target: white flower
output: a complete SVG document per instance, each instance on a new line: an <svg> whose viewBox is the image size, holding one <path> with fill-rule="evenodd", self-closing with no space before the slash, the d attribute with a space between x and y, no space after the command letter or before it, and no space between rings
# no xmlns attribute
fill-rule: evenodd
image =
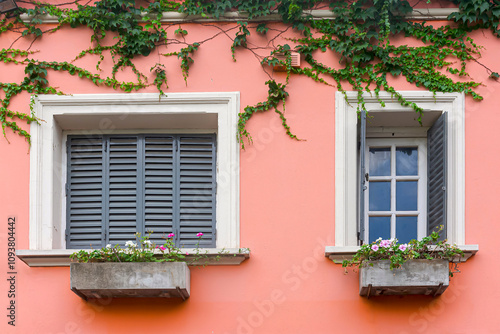
<svg viewBox="0 0 500 334"><path fill-rule="evenodd" d="M376 242L378 242L382 240L382 238L380 236L377 240L376 238Z"/></svg>
<svg viewBox="0 0 500 334"><path fill-rule="evenodd" d="M105 248L110 249L112 248L111 244L107 244Z"/></svg>
<svg viewBox="0 0 500 334"><path fill-rule="evenodd" d="M132 241L127 241L125 244L126 247L132 248L136 248L137 246L137 244Z"/></svg>
<svg viewBox="0 0 500 334"><path fill-rule="evenodd" d="M152 245L152 242L149 240L144 240L143 243L148 245Z"/></svg>

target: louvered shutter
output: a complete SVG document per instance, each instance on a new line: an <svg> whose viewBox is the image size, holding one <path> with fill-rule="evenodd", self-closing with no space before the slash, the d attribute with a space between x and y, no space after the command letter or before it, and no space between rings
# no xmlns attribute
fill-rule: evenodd
<svg viewBox="0 0 500 334"><path fill-rule="evenodd" d="M360 137L359 160L359 186L358 193L359 197L358 204L359 205L358 212L358 239L362 245L365 237L365 203L366 179L365 153L366 141L366 111L362 110L359 115L360 117Z"/></svg>
<svg viewBox="0 0 500 334"><path fill-rule="evenodd" d="M215 135L165 135L147 134L145 135L110 135L89 138L74 136L68 136L68 163L67 244L68 248L99 248L109 243L124 245L126 241L136 239L136 232L146 235L151 230L150 240L158 244L163 244L167 235L172 232L176 233L176 245L180 247L195 247L199 240L196 235L200 232L204 234L202 239L199 243L199 247L215 247L215 218L216 160Z"/></svg>
<svg viewBox="0 0 500 334"><path fill-rule="evenodd" d="M173 182L174 174L174 138L171 136L146 135L144 141L144 216L145 232L152 231L149 239L158 245L164 244L166 235L173 232L174 196Z"/></svg>
<svg viewBox="0 0 500 334"><path fill-rule="evenodd" d="M440 117L428 131L427 135L428 155L428 198L427 202L428 206L428 234L443 225L444 229L440 233L441 240L446 238L447 232L446 210L447 208L446 204L447 196L446 197L447 167L447 113L443 113Z"/></svg>
<svg viewBox="0 0 500 334"><path fill-rule="evenodd" d="M137 203L142 203L142 173L139 158L142 154L138 136L110 136L107 141L107 152L108 158L106 162L107 181L107 185L108 192L107 201L109 208L107 214L108 232L107 230L108 242L113 245L118 244L123 244L129 240L135 241L137 232L143 232L141 227L140 214L141 206Z"/></svg>
<svg viewBox="0 0 500 334"><path fill-rule="evenodd" d="M178 137L178 164L177 168L178 174L177 182L178 192L179 245L182 247L194 247L198 241L196 234L200 232L204 234L202 239L199 244L200 247L215 247L215 196L216 182L215 178L216 158L215 135L198 135L194 136L184 135Z"/></svg>
<svg viewBox="0 0 500 334"><path fill-rule="evenodd" d="M93 137L82 137L69 137L67 143L68 158L67 181L66 189L67 193L67 215L66 240L67 248L71 249L92 247L99 248L103 246L105 242L104 237L104 228L103 223L105 215L105 207L104 202L105 192L103 169L104 161L104 151L103 138L99 136Z"/></svg>

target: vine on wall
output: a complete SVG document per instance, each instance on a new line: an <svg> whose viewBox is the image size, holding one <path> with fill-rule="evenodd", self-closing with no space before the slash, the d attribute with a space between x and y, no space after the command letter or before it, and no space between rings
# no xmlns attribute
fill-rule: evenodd
<svg viewBox="0 0 500 334"><path fill-rule="evenodd" d="M255 113L273 110L279 115L286 133L293 139L298 139L291 131L284 114L287 85L294 76L301 75L344 92L344 87L358 91L359 108L364 109L363 92L391 92L403 106L409 106L421 114L422 110L417 104L405 100L389 82L389 76L403 76L408 82L433 92L463 92L479 100L483 98L474 90L480 84L469 79L466 66L472 61L479 62L481 47L469 36L472 31L480 29L490 30L494 36L500 37L500 3L495 0L452 0L460 9L448 17L450 25L435 27L424 22L411 22L405 17L414 10L407 0L341 0L331 1L299 0L268 1L260 0L231 0L217 1L199 0L167 1L103 0L92 3L76 1L60 5L18 0L19 10L0 15L0 33L12 32L20 34L9 48L0 50L0 62L16 65L24 71L25 77L21 82L1 82L0 116L4 137L8 128L30 141L30 134L16 123L18 119L37 123L36 115L19 112L10 108L13 98L24 92L31 94L61 94L65 93L50 85L50 72L61 72L88 80L98 86L105 86L128 92L139 90L152 85L162 94L168 89L166 68L160 61L152 66L149 73L143 73L134 65L137 56L148 56L161 45L181 44L181 50L160 55L178 58L186 85L194 53L207 42L218 35L225 35L232 39L230 51L235 62L235 49L245 49L257 55L256 48L247 42L252 33L266 35L270 28L264 19L268 15L277 13L287 28L278 33L278 37L288 29L295 29L298 37L276 47L269 57L259 57L264 68L281 64L287 71L285 82L278 82L271 78L265 83L268 87L267 99L252 106L247 106L240 115L238 126L240 143L244 147L244 138L252 139L245 125ZM95 69L101 70L100 66L107 56L112 59L113 65L109 76L93 73L70 62L37 61L35 51L16 49L16 42L27 38L32 44L42 37L51 38L63 27L77 28L83 26L91 30L91 47L78 53L74 60L92 55L100 57ZM179 26L172 35L167 33L168 24L160 22L164 12L181 12L189 15L186 22L195 17L221 19L229 10L245 13L247 18L228 28L217 27L220 31L216 36L189 44L185 40L188 31ZM328 51L338 54L340 67L335 68L321 62L315 56L318 51ZM391 37L397 35L420 41L421 46L397 45L391 44ZM307 65L292 69L290 53L292 48L302 54ZM316 19L310 13L310 9L327 9L334 13L334 19ZM117 72L128 68L136 74L134 82L124 82L117 79ZM56 16L58 24L50 29L42 23L42 16ZM483 65L493 79L499 79L499 74ZM21 14L27 14L30 19L26 22L21 19ZM279 60L275 54L285 55L284 60ZM114 36L113 43L109 44L109 36ZM148 83L151 74L155 79Z"/></svg>

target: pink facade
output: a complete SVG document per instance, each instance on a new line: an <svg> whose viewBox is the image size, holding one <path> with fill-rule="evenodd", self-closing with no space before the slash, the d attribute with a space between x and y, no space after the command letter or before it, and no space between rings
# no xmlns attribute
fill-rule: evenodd
<svg viewBox="0 0 500 334"><path fill-rule="evenodd" d="M290 95L286 102L286 116L293 133L304 141L291 140L285 133L278 116L272 112L255 115L247 125L254 141L240 152L239 173L239 247L251 248L250 258L235 266L193 267L191 271L191 296L188 300L136 299L84 301L71 291L69 266L30 267L17 258L15 265L15 298L16 316L15 327L8 325L9 290L7 245L9 217L15 217L16 250L34 250L30 242L30 154L25 140L7 130L7 140L0 139L0 151L2 155L0 207L2 226L0 233L2 279L0 304L3 310L0 333L135 333L150 332L199 334L254 333L500 333L498 278L500 274L496 248L496 235L500 230L496 222L500 183L497 173L500 157L495 146L500 142L498 103L499 85L482 66L471 62L469 69L472 79L483 84L476 91L485 98L479 102L465 96L465 217L465 245L479 245L480 251L459 267L461 272L454 276L447 291L440 297L419 296L363 298L358 295L358 274L350 272L344 276L343 269L325 256L325 246L336 246L336 180L335 141L336 89L313 81L305 77L293 77L288 88ZM254 105L266 98L268 76L251 52L236 49L236 63L231 58L229 38L222 34L200 47L194 55L186 86L176 56L160 59L167 69L168 93L239 92L239 113L248 105ZM71 61L79 51L88 48L90 33L85 28L67 29L35 42L32 49L39 52L29 56L40 60ZM95 85L81 78L49 72L50 83L68 94L130 94ZM478 44L484 46L481 62L496 71L499 40L488 32L477 32L472 35ZM203 40L219 32L218 28L196 24L181 24L188 32L187 42ZM25 74L18 67L1 64L0 69L2 81L20 82ZM29 95L25 94L13 100L12 109L29 112ZM146 72L159 60L156 53L137 61L138 68ZM74 63L95 72L96 58L88 57ZM2 34L0 48L7 48L18 35ZM396 82L399 91L419 90L399 78ZM284 82L285 74L265 68L276 81ZM268 38L255 34L249 38L252 43L265 44ZM339 61L326 52L321 58L333 65ZM119 72L120 80L133 80L133 73ZM139 93L156 93L155 86L150 86ZM102 65L104 72L109 71L111 64L107 59ZM26 47L31 41L20 40L18 48ZM170 46L159 53L172 52L176 47ZM276 44L288 43L281 36ZM219 23L226 29L228 23Z"/></svg>

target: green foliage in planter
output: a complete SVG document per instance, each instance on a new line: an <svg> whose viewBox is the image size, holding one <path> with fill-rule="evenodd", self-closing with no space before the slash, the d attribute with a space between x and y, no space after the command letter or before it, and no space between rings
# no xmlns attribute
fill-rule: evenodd
<svg viewBox="0 0 500 334"><path fill-rule="evenodd" d="M172 233L167 236L163 245L157 245L149 240L149 235L142 236L138 232L135 239L139 242L127 241L124 249L119 245L112 246L108 245L104 248L89 251L81 250L74 253L69 257L79 263L98 262L182 262L186 260L186 256L190 255L194 256L193 262L207 257L200 253L198 246L199 242L197 243L194 254L183 253L181 249L176 247L173 238L175 234ZM201 240L203 233L198 233L199 240Z"/></svg>
<svg viewBox="0 0 500 334"><path fill-rule="evenodd" d="M416 259L425 259L429 260L436 259L443 259L451 261L460 257L464 256L463 251L454 245L447 244L445 240L439 241L439 233L435 230L431 235L418 240L413 239L407 244L398 244L397 239L385 240L379 239L369 244L364 244L356 253L351 260L344 260L342 264L343 268L352 267L361 267L370 265L370 261L386 260L390 260L390 269L400 268L403 263L409 260ZM450 276L454 275L450 270Z"/></svg>
<svg viewBox="0 0 500 334"><path fill-rule="evenodd" d="M328 1L308 0L254 1L232 0L217 1L209 0L187 0L179 1L157 0L146 3L133 0L102 0L90 3L77 1L73 7L63 4L32 3L30 8L20 8L17 12L0 15L0 34L7 32L19 33L19 39L28 39L32 44L40 38L47 38L67 25L72 28L85 27L91 30L90 47L77 53L74 60L91 56L98 56L97 70L101 72L101 64L108 57L113 63L110 75L93 74L88 70L67 62L36 60L30 46L25 50L14 49L15 42L9 47L0 51L0 62L18 66L26 75L22 82L0 82L3 94L0 98L0 121L4 131L8 128L29 140L31 136L16 123L16 118L36 123L36 116L9 109L12 99L24 92L31 94L63 94L60 89L51 85L51 72L57 71L69 75L76 75L99 86L106 86L129 92L153 85L162 95L167 87L167 71L161 57L177 55L186 85L190 67L196 61L192 54L218 35L231 39L230 52L235 61L235 49L250 51L261 61L266 72L278 62L286 68L286 78L270 77L265 84L269 87L267 97L262 102L247 106L241 114L238 126L240 142L244 146L243 138L252 139L245 126L255 113L274 110L278 115L288 136L298 139L291 131L284 114L286 100L288 96L287 87L294 76L301 75L345 93L348 88L358 92L359 111L364 109L363 91L378 95L380 91L390 92L403 106L411 107L419 114L423 110L416 104L405 100L389 82L390 77L404 77L408 82L433 92L463 92L478 100L483 99L475 92L480 83L470 80L466 66L471 62L479 62L481 48L468 35L476 29L489 30L494 36L499 37L500 3L495 0L450 0L460 8L447 18L455 24L435 27L425 22L411 22L406 17L414 11L408 0L336 0ZM188 32L180 27L170 37L166 30L175 24L161 23L163 12L179 12L204 18L223 19L226 12L236 10L245 15L236 25L218 25L219 32L206 39L189 43L184 40ZM274 45L275 37L271 38L268 45L255 45L250 42L252 33L268 34L271 29L279 36L291 28L296 30L298 36L288 42L294 46ZM160 46L173 45L181 45L180 50L159 55L148 73L140 73L135 63L138 58L150 55ZM287 53L292 49L301 53L306 64L300 68L292 68ZM271 44L276 51L285 51L286 61L279 61L274 56L264 57L258 54L259 50L270 48ZM316 19L309 13L310 9L328 9L335 15L335 19ZM317 56L318 52L328 52L339 59L339 66L322 63ZM135 74L134 82L122 82L115 77L118 71L129 69ZM258 20L269 14L277 14L284 27L266 24ZM48 27L42 24L42 15L56 16L58 24ZM397 36L406 36L412 43L392 45L391 40ZM493 80L499 78L498 72L483 66ZM23 12L32 18L25 23L20 16ZM147 82L150 75L154 78L152 82Z"/></svg>

